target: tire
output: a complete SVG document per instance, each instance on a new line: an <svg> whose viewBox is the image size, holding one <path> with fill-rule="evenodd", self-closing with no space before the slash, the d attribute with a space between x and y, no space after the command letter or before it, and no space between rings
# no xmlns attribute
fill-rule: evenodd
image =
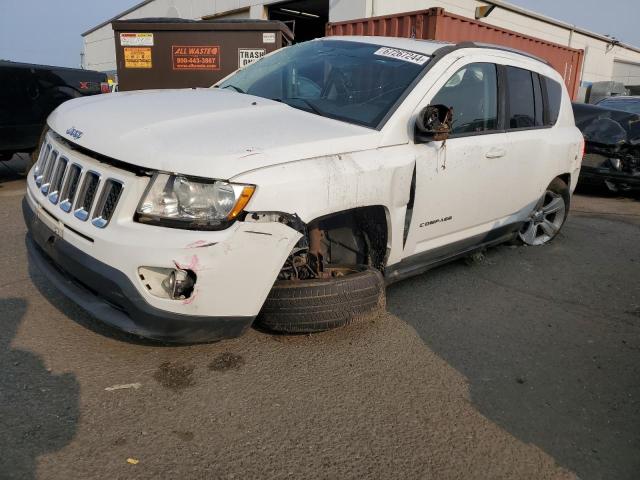
<svg viewBox="0 0 640 480"><path fill-rule="evenodd" d="M355 272L343 276L329 278L298 281L277 281L268 296L257 320L258 325L274 332L293 333L311 333L324 331L345 325L374 311L384 309L386 300L384 279L378 270L365 266L347 267Z"/></svg>
<svg viewBox="0 0 640 480"><path fill-rule="evenodd" d="M569 212L570 202L570 192L568 187L564 181L559 178L555 178L547 188L543 196L535 207L527 221L518 234L518 240L523 244L531 246L538 246L547 244L553 240L559 233L565 222Z"/></svg>

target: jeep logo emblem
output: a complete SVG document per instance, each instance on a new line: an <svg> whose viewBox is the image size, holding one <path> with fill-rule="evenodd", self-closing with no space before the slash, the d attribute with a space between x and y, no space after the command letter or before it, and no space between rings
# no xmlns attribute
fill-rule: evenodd
<svg viewBox="0 0 640 480"><path fill-rule="evenodd" d="M70 127L66 132L66 134L77 140L83 135L83 132L76 129L74 128L76 127Z"/></svg>

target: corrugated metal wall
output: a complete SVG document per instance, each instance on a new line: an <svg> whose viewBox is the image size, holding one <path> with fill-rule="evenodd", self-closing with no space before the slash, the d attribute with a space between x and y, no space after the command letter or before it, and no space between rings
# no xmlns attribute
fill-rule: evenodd
<svg viewBox="0 0 640 480"><path fill-rule="evenodd" d="M327 35L375 35L437 40L453 42L475 41L502 45L528 52L546 60L562 75L572 98L576 97L580 81L580 73L584 52L579 50L526 35L460 16L448 13L441 7L427 10L327 24Z"/></svg>

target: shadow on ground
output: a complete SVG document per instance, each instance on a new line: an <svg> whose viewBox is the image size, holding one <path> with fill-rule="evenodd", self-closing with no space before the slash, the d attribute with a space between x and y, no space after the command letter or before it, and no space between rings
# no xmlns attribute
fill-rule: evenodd
<svg viewBox="0 0 640 480"><path fill-rule="evenodd" d="M2 329L0 336L0 370L2 374L0 381L0 417L2 424L0 431L0 477L8 479L36 479L37 456L57 451L69 444L75 435L79 419L79 385L73 374L54 374L47 370L39 356L27 351L11 347L11 342L26 311L26 302L20 298L0 299L0 325Z"/></svg>
<svg viewBox="0 0 640 480"><path fill-rule="evenodd" d="M388 288L388 310L414 327L426 344L468 379L472 400L480 412L524 442L535 444L583 479L640 479L640 288L640 257L639 228L633 225L618 224L614 234L611 220L575 216L568 221L562 236L548 247L500 247L489 251L484 264L469 266L458 262Z"/></svg>

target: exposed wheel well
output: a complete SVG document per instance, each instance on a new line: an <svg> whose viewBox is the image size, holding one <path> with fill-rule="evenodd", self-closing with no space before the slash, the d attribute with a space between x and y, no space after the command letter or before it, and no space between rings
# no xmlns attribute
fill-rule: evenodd
<svg viewBox="0 0 640 480"><path fill-rule="evenodd" d="M557 178L561 179L566 185L570 187L571 185L571 175L568 173L564 173L566 174L559 175Z"/></svg>
<svg viewBox="0 0 640 480"><path fill-rule="evenodd" d="M307 225L310 239L310 252L317 250L328 264L343 264L351 265L360 264L369 265L380 270L384 267L387 254L388 234L388 228L386 210L382 205L355 208L336 213L316 219ZM314 231L317 236L314 246Z"/></svg>

